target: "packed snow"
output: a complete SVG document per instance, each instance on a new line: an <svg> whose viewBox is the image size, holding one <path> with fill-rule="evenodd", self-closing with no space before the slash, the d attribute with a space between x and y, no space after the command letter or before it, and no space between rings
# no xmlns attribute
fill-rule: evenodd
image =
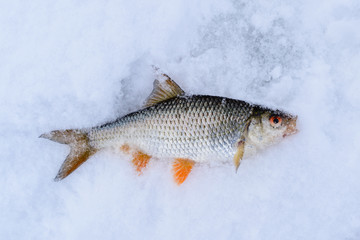
<svg viewBox="0 0 360 240"><path fill-rule="evenodd" d="M0 239L360 239L360 42L360 4L358 0L297 1L281 0L229 1L204 0L114 1L47 1L43 0L25 1L0 1L0 235ZM99 152L63 181L54 183L53 179L69 151L68 147L37 137L42 133L57 129L81 128L99 125L140 108L151 90L154 77L153 65L158 67L173 78L188 94L208 94L240 99L297 114L299 132L252 158L243 160L237 175L231 163L215 167L197 166L182 186L177 186L172 179L170 163L152 161L142 177L136 175L128 156L108 151Z"/></svg>

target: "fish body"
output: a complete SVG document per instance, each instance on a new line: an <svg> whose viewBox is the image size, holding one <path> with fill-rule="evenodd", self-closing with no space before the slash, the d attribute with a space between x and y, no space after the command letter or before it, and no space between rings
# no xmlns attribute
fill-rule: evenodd
<svg viewBox="0 0 360 240"><path fill-rule="evenodd" d="M68 130L57 130L40 136L58 142L70 145L71 150L69 155L63 164L56 178L58 180L64 178L100 149L115 147L133 156L133 164L140 173L146 166L151 157L156 157L162 159L176 159L173 165L175 181L180 184L184 181L195 163L204 163L214 161L224 162L233 161L237 170L242 158L252 155L261 149L280 141L283 137L296 132L296 117L278 110L273 110L243 101L223 97L200 95L188 96L174 81L164 74L167 80L163 83L154 81L154 89L147 100L144 108L119 118L114 121L88 129Z"/></svg>
<svg viewBox="0 0 360 240"><path fill-rule="evenodd" d="M204 162L214 159L225 161L234 155L236 150L235 145L237 140L240 139L249 118L252 114L255 106L242 101L213 96L179 96L159 103L153 106L148 107L122 117L115 121L93 128L89 132L90 145L97 149L114 146L121 146L125 144L131 145L132 148L138 148L152 156L156 156L160 158L189 158L196 162Z"/></svg>

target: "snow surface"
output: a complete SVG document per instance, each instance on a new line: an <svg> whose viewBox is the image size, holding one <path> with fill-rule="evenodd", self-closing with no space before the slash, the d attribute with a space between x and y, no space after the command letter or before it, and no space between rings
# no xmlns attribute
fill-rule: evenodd
<svg viewBox="0 0 360 240"><path fill-rule="evenodd" d="M31 1L0 1L0 239L360 239L360 29L360 2L356 0L311 0L291 1L287 0L221 1L212 0L106 1L35 0ZM54 183L53 179L69 150L66 146L37 138L42 133L56 129L89 127L100 124L139 108L152 88L153 74L152 65L157 65L189 93L217 95L241 99L297 113L300 132L252 159L243 161L236 175L232 164L210 168L206 166L196 167L185 183L179 187L173 183L170 164L152 162L143 176L136 176L127 156L105 151L98 153L64 181Z"/></svg>

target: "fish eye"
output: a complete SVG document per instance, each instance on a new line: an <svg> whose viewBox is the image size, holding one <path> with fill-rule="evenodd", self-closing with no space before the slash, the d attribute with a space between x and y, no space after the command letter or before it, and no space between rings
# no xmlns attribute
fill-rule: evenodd
<svg viewBox="0 0 360 240"><path fill-rule="evenodd" d="M270 125L273 127L278 127L280 126L282 122L282 118L279 116L271 116L269 120L270 121Z"/></svg>

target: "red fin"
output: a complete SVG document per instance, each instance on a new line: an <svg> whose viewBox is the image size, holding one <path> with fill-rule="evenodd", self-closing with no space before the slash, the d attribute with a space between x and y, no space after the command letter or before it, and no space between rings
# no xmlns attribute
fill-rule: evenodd
<svg viewBox="0 0 360 240"><path fill-rule="evenodd" d="M135 151L137 152L133 153L133 158L132 162L135 168L139 175L143 174L142 173L142 170L146 167L151 157L151 156L148 155L140 151Z"/></svg>
<svg viewBox="0 0 360 240"><path fill-rule="evenodd" d="M194 166L195 162L189 159L177 158L173 164L174 179L177 184L180 185L185 181L191 171L193 166Z"/></svg>

